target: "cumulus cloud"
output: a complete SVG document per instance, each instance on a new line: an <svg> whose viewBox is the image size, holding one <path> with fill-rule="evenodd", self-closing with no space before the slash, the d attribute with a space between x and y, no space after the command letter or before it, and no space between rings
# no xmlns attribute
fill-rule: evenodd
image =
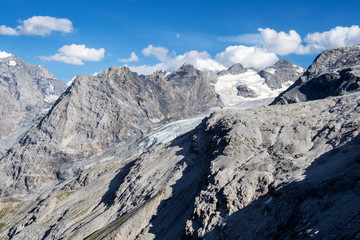
<svg viewBox="0 0 360 240"><path fill-rule="evenodd" d="M95 62L102 60L104 57L105 49L103 48L98 49L92 48L88 48L84 45L79 45L73 44L71 45L66 45L60 48L56 54L52 56L43 56L39 57L43 60L52 61L58 61L76 65L83 65L84 61Z"/></svg>
<svg viewBox="0 0 360 240"><path fill-rule="evenodd" d="M330 30L321 33L317 32L308 34L305 39L305 41L310 49L314 52L332 48L355 45L360 43L360 29L358 25L354 25L350 27L346 27L338 26Z"/></svg>
<svg viewBox="0 0 360 240"><path fill-rule="evenodd" d="M188 62L194 65L194 67L200 70L205 71L209 70L216 71L224 70L226 67L216 61L217 60L212 59L210 55L205 51L200 52L195 50L187 52L182 55L178 55L170 56L167 54L169 50L163 47L154 47L150 44L147 48L143 49L143 54L146 56L155 55L153 54L149 54L149 50L151 50L150 52L158 54L157 59L162 61L160 63L150 66L149 65L135 66L130 67L131 70L140 74L150 74L158 70L173 71L181 66L185 63ZM154 48L160 50L160 51L154 51ZM162 54L158 53L161 52Z"/></svg>
<svg viewBox="0 0 360 240"><path fill-rule="evenodd" d="M6 25L1 25L0 28L0 34L3 35L8 35L12 36L19 35L19 31L18 33L15 29L5 26Z"/></svg>
<svg viewBox="0 0 360 240"><path fill-rule="evenodd" d="M309 33L303 40L301 37L295 30L290 30L289 32L279 31L269 28L259 28L258 30L261 34L246 34L235 36L220 37L219 40L227 42L235 42L244 44L253 45L260 47L278 55L299 54L305 54L318 53L321 51L328 49L346 46L351 46L360 43L360 29L358 25L354 25L350 27L346 27L338 26L328 31L321 32Z"/></svg>
<svg viewBox="0 0 360 240"><path fill-rule="evenodd" d="M220 63L228 67L236 63L241 63L245 67L252 67L262 69L273 64L279 59L276 54L268 51L266 49L254 47L254 46L249 47L241 45L236 46L230 46L225 49L225 51L221 52L216 55L216 60Z"/></svg>
<svg viewBox="0 0 360 240"><path fill-rule="evenodd" d="M309 33L304 40L294 29L287 32L281 31L279 32L273 29L267 28L258 28L259 34L248 34L219 38L219 40L227 42L237 42L252 45L252 46L237 45L228 47L223 51L216 54L214 59L205 51L201 52L195 50L184 53L183 55L169 54L169 50L164 47L156 47L150 45L142 50L143 55L148 56L153 56L161 62L152 66L146 65L130 67L132 70L141 74L150 74L157 70L173 71L186 62L193 64L197 69L205 71L208 70L219 71L229 67L236 63L240 63L246 67L252 67L260 69L270 66L277 62L279 59L278 55L299 54L307 54L316 53L331 48L354 45L360 43L360 30L359 26L355 25L350 27L343 27L339 26L324 32Z"/></svg>
<svg viewBox="0 0 360 240"><path fill-rule="evenodd" d="M167 55L169 51L166 48L162 47L154 47L153 45L149 45L149 46L145 48L142 50L142 54L146 56L150 56L152 55L157 59L161 61L165 61L166 60L168 56Z"/></svg>
<svg viewBox="0 0 360 240"><path fill-rule="evenodd" d="M47 16L34 16L21 22L21 24L15 28L8 27L4 25L0 26L0 34L3 35L38 35L43 36L50 35L54 31L65 33L69 33L73 31L73 26L72 22L68 19L64 18L59 18Z"/></svg>
<svg viewBox="0 0 360 240"><path fill-rule="evenodd" d="M130 57L125 59L119 59L120 62L137 62L139 59L135 52L132 52L130 55Z"/></svg>
<svg viewBox="0 0 360 240"><path fill-rule="evenodd" d="M302 40L299 34L294 30L290 30L289 33L283 32L284 31L276 32L275 30L268 28L262 29L264 28L260 28L258 29L261 33L261 35L264 41L264 46L270 51L277 54L282 55L286 55L292 53L296 53L301 54L308 53L308 50L301 44Z"/></svg>

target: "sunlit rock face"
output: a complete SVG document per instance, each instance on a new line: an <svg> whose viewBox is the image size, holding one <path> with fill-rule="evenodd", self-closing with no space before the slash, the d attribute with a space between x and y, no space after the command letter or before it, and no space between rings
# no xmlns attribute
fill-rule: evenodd
<svg viewBox="0 0 360 240"><path fill-rule="evenodd" d="M66 86L59 80L45 67L38 65L32 65L25 62L13 55L9 54L0 58L0 146L0 157L4 154L9 147L17 141L37 118L52 105L65 90Z"/></svg>
<svg viewBox="0 0 360 240"><path fill-rule="evenodd" d="M345 94L349 92L359 91L360 71L360 45L354 45L356 46L333 49L325 51L316 58L313 63L300 79L298 79L295 84L277 97L272 104L283 104L301 102L305 101L325 98L331 96L337 96Z"/></svg>
<svg viewBox="0 0 360 240"><path fill-rule="evenodd" d="M76 173L78 169L72 167L73 162L101 153L116 144L132 142L146 134L157 124L187 117L199 114L215 106L221 105L213 87L208 81L204 74L189 64L185 65L166 77L161 73L155 73L149 76L140 76L132 72L126 67L112 67L94 76L78 76L71 85L44 117L38 120L12 149L3 158L0 163L4 167L6 174L5 179L9 177L12 181L4 180L1 189L3 197L10 192L24 194L46 185L66 179Z"/></svg>

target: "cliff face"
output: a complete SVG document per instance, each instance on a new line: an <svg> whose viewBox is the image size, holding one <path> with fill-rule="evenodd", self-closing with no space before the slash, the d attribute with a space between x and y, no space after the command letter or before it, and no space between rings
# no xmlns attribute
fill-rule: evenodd
<svg viewBox="0 0 360 240"><path fill-rule="evenodd" d="M346 47L328 50L319 55L314 61L307 71L288 89L282 93L274 100L272 104L283 104L301 102L305 101L325 98L331 96L338 96L350 92L359 91L360 69L359 61L360 59L360 44L352 47Z"/></svg>
<svg viewBox="0 0 360 240"><path fill-rule="evenodd" d="M99 153L101 153L118 143L124 142L128 144L148 133L150 129L160 122L183 118L204 112L210 107L220 104L213 87L207 81L203 73L195 69L190 65L185 65L166 78L160 72L146 77L141 77L126 68L113 67L94 76L79 76L44 117L39 120L7 154L2 158L0 163L6 173L1 176L4 181L1 187L1 192L3 196L9 195L9 192L23 194L31 192L37 187L45 186L65 179L79 170L72 168L72 163Z"/></svg>
<svg viewBox="0 0 360 240"><path fill-rule="evenodd" d="M49 70L42 66L38 65L37 66L26 63L14 55L4 58L0 58L0 141L0 157L4 154L7 149L18 140L18 139L41 114L44 110L48 109L66 88L66 86L52 74Z"/></svg>

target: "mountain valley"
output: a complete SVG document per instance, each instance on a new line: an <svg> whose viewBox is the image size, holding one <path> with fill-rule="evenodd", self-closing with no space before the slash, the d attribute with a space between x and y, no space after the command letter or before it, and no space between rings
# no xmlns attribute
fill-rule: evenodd
<svg viewBox="0 0 360 240"><path fill-rule="evenodd" d="M77 76L68 88L43 67L30 65L13 56L0 59L0 91L4 95L2 108L1 149L0 170L0 238L5 239L360 239L360 153L359 149L360 117L360 45L326 50L316 58L311 66L306 70L286 60L282 60L261 71L238 64L218 73L199 71L188 62L172 73L156 72L150 75L138 75L126 67L112 67L92 76Z"/></svg>

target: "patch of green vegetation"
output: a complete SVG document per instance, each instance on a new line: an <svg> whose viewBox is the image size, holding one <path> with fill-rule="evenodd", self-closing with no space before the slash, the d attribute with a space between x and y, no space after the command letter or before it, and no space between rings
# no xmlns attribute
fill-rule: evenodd
<svg viewBox="0 0 360 240"><path fill-rule="evenodd" d="M21 202L21 200L17 200L15 199L13 200L8 200L0 201L0 205L2 203L17 203Z"/></svg>
<svg viewBox="0 0 360 240"><path fill-rule="evenodd" d="M15 212L17 209L18 204L22 201L16 200L8 200L0 202L0 220L2 219L8 214Z"/></svg>
<svg viewBox="0 0 360 240"><path fill-rule="evenodd" d="M6 225L5 223L0 223L0 233L2 230Z"/></svg>
<svg viewBox="0 0 360 240"><path fill-rule="evenodd" d="M67 192L63 192L57 195L56 198L58 200L65 198L66 198L75 192L76 191L69 191Z"/></svg>

